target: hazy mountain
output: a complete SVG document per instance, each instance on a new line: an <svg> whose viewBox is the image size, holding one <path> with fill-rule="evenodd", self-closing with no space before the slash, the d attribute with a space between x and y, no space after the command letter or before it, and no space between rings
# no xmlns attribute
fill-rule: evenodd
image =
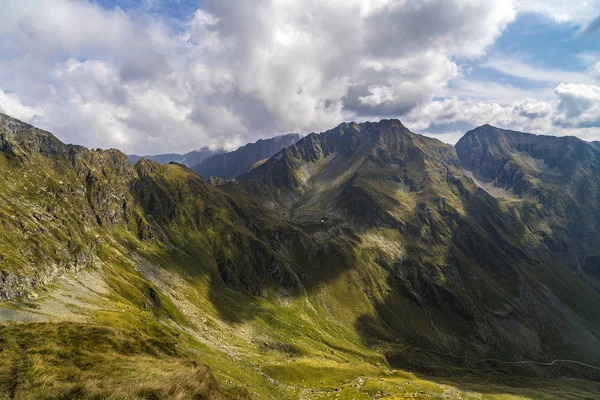
<svg viewBox="0 0 600 400"><path fill-rule="evenodd" d="M212 176L214 176L225 179L232 179L250 170L256 163L268 158L282 149L291 145L298 141L301 136L297 134L287 134L272 138L258 140L257 142L248 144L232 152L220 154L208 157L192 168L196 172L203 177L207 179Z"/></svg>
<svg viewBox="0 0 600 400"><path fill-rule="evenodd" d="M571 138L541 137L484 126L467 134L455 147L411 132L395 119L372 123L346 123L326 132L308 135L239 177L240 185L212 185L181 164L161 165L145 158L133 165L118 150L96 151L64 144L50 134L0 114L0 352L0 387L13 398L323 398L436 397L489 399L520 395L530 398L597 398L600 360L600 288L598 278L597 243L597 146Z"/></svg>
<svg viewBox="0 0 600 400"><path fill-rule="evenodd" d="M214 155L224 153L223 149L212 150L208 148L204 148L192 151L188 153L184 154L171 153L167 154L151 155L140 156L136 155L127 155L128 158L131 163L136 163L139 159L144 158L154 161L160 164L167 164L170 162L176 162L190 167L196 165L205 159Z"/></svg>

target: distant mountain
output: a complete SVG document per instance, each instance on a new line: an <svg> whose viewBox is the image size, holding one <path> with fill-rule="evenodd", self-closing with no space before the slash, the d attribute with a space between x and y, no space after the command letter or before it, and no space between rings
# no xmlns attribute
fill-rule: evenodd
<svg viewBox="0 0 600 400"><path fill-rule="evenodd" d="M600 237L600 146L571 136L560 137L536 135L501 129L486 125L466 133L456 144L456 150L463 166L473 172L473 177L482 184L502 189L513 200L508 207L519 212L520 217L527 225L535 237L551 249L574 269L581 269L600 277L600 249L597 242Z"/></svg>
<svg viewBox="0 0 600 400"><path fill-rule="evenodd" d="M220 154L208 157L191 168L201 176L207 179L212 176L214 176L225 179L232 179L250 170L256 163L261 161L270 157L282 149L291 145L298 141L302 137L297 134L287 134L268 139L258 140L257 142L248 144L232 152Z"/></svg>
<svg viewBox="0 0 600 400"><path fill-rule="evenodd" d="M127 155L128 158L131 163L136 163L139 159L144 158L151 160L160 164L167 164L170 162L177 162L185 165L189 167L196 165L208 157L225 152L222 149L212 150L207 147L184 154L170 153L165 154L140 156L138 155Z"/></svg>

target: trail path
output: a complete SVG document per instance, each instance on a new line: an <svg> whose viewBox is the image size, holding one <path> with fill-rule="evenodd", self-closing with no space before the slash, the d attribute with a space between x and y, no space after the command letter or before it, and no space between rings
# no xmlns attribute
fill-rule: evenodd
<svg viewBox="0 0 600 400"><path fill-rule="evenodd" d="M574 360L562 359L557 359L550 362L527 361L504 361L496 359L489 359L487 360L492 361L499 362L509 364L533 364L551 366L557 363L572 363L588 367L593 369L600 370L600 367L599 367L578 361Z"/></svg>
<svg viewBox="0 0 600 400"><path fill-rule="evenodd" d="M527 360L517 361L508 361L497 359L473 359L476 361L490 361L502 363L507 364L532 364L537 365L552 366L558 363L569 363L576 364L597 370L600 370L600 367L574 360L564 359L556 359L552 361L548 362ZM408 348L421 352L428 352L440 354L451 357L456 358L464 358L463 356L459 356L454 354L442 352L434 350L424 349L416 347L412 347L408 346Z"/></svg>

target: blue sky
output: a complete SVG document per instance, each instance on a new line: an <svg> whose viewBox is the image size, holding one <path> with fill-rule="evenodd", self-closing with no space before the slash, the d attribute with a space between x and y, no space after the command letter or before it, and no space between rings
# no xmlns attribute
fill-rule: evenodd
<svg viewBox="0 0 600 400"><path fill-rule="evenodd" d="M489 51L489 58L500 58L517 59L537 69L549 69L580 72L584 74L588 66L581 56L585 54L600 56L600 32L585 34L580 33L581 27L572 23L559 23L540 14L530 13L525 13L518 16L506 29ZM484 63L477 62L472 64L473 69L472 78L489 79L517 86L530 88L542 85L541 83L503 73L489 67Z"/></svg>
<svg viewBox="0 0 600 400"><path fill-rule="evenodd" d="M484 123L541 134L575 135L587 140L600 140L600 0L328 0L263 0L256 2L237 0L2 0L5 12L0 17L0 110L54 132L63 140L92 147L116 147L134 153L180 152L207 146L233 148L250 141L292 131L303 133L328 129L343 121L398 117L412 130L453 143L467 130Z"/></svg>
<svg viewBox="0 0 600 400"><path fill-rule="evenodd" d="M124 10L130 11L157 14L165 18L169 18L181 20L186 20L199 8L203 7L203 2L199 0L162 0L160 1L154 0L97 0L93 2L106 9L110 10L117 7Z"/></svg>

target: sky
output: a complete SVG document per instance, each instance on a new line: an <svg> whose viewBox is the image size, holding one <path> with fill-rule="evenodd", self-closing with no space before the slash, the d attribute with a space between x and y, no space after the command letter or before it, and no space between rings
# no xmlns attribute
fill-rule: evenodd
<svg viewBox="0 0 600 400"><path fill-rule="evenodd" d="M411 130L453 144L470 128L487 123L504 128L551 135L574 135L586 140L600 140L600 0L148 0L0 0L0 111L54 133L63 141L93 148L118 148L128 153L147 154L182 152L204 147L233 149L250 141L290 132L306 133L326 131L342 122L398 118Z"/></svg>

